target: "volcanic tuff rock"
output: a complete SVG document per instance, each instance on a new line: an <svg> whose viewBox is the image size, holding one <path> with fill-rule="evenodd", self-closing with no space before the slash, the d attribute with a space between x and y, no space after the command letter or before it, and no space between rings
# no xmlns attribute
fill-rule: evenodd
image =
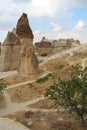
<svg viewBox="0 0 87 130"><path fill-rule="evenodd" d="M21 60L18 68L18 72L20 75L29 76L30 74L34 74L38 72L38 61L36 55L34 54L33 39L34 38L31 28L30 28L27 16L27 14L23 13L23 14L19 19L17 23L17 25L16 32L19 38L20 38L21 44L21 50L20 52L21 56Z"/></svg>
<svg viewBox="0 0 87 130"><path fill-rule="evenodd" d="M64 39L54 40L50 43L55 47L52 48L54 48L53 52L55 53L62 50L70 48L76 46L80 45L80 41L79 40L75 40L71 38L72 39Z"/></svg>
<svg viewBox="0 0 87 130"><path fill-rule="evenodd" d="M53 40L49 40L46 38L44 36L40 42L36 42L35 45L36 53L41 56L46 56L60 51L66 49L73 47L71 46L76 46L80 45L80 41L79 40L75 40L71 38L72 39L65 39Z"/></svg>
<svg viewBox="0 0 87 130"><path fill-rule="evenodd" d="M7 36L3 43L2 42L1 51L1 60L0 67L0 71L6 71L13 70L17 69L18 63L19 65L20 57L20 48L21 44L17 36L12 32L8 32Z"/></svg>
<svg viewBox="0 0 87 130"><path fill-rule="evenodd" d="M23 13L23 14L19 19L17 24L17 28L16 31L17 35L21 38L29 38L33 39L34 38L31 28L30 28L27 16L27 14Z"/></svg>
<svg viewBox="0 0 87 130"><path fill-rule="evenodd" d="M38 55L45 56L53 53L53 51L51 43L47 38L43 37L40 42L36 42L35 44L36 50L38 54Z"/></svg>
<svg viewBox="0 0 87 130"><path fill-rule="evenodd" d="M0 43L0 56L1 54L1 41Z"/></svg>
<svg viewBox="0 0 87 130"><path fill-rule="evenodd" d="M70 47L80 45L80 41L79 40L75 40L71 38L72 39L60 39L57 41L58 40L54 40L52 43L52 45L56 47L60 47L61 46L62 47L67 46L65 47Z"/></svg>

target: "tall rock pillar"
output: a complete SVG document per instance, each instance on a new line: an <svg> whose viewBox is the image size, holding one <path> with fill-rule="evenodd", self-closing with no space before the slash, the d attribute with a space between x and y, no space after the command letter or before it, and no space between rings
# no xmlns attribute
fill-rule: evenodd
<svg viewBox="0 0 87 130"><path fill-rule="evenodd" d="M30 28L27 16L27 14L23 13L21 17L19 19L17 23L16 29L16 33L18 36L21 42L21 52L20 50L21 58L20 63L18 68L18 72L20 75L29 76L29 75L38 73L38 61L36 55L34 54L33 39L34 38L31 28Z"/></svg>
<svg viewBox="0 0 87 130"><path fill-rule="evenodd" d="M1 46L1 50L0 61L0 72L3 72L12 70L16 70L19 64L20 58L20 52L19 54L20 50L20 45L21 47L20 43L21 44L18 38L14 33L9 31L4 41Z"/></svg>

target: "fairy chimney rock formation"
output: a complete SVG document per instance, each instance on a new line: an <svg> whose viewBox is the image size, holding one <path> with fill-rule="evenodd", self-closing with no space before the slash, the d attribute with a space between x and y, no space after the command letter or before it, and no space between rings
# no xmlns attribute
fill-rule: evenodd
<svg viewBox="0 0 87 130"><path fill-rule="evenodd" d="M18 21L17 26L16 32L19 37L22 38L29 38L33 39L34 38L31 28L30 28L27 16L27 14L23 13L21 17L20 17Z"/></svg>
<svg viewBox="0 0 87 130"><path fill-rule="evenodd" d="M0 56L1 54L1 41L0 43Z"/></svg>
<svg viewBox="0 0 87 130"><path fill-rule="evenodd" d="M1 46L1 55L0 59L1 57L0 70L1 72L6 71L18 69L17 68L19 64L20 58L20 48L21 44L18 38L14 33L9 31L7 35L5 40L4 41Z"/></svg>
<svg viewBox="0 0 87 130"><path fill-rule="evenodd" d="M28 22L27 14L23 13L21 17L19 19L17 23L16 29L16 33L19 38L20 38L21 44L21 50L20 52L21 56L21 60L18 68L18 72L20 75L29 76L29 75L38 73L38 61L36 55L34 54L33 39L34 37L31 29L29 25L29 20Z"/></svg>

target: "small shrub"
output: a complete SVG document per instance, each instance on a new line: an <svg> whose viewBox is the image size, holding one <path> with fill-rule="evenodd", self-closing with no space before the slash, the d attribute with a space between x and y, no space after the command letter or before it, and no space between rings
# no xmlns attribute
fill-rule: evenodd
<svg viewBox="0 0 87 130"><path fill-rule="evenodd" d="M3 94L3 91L6 89L7 83L3 78L1 79L0 80L0 94Z"/></svg>
<svg viewBox="0 0 87 130"><path fill-rule="evenodd" d="M32 83L28 83L29 86L32 87L33 87Z"/></svg>
<svg viewBox="0 0 87 130"><path fill-rule="evenodd" d="M48 80L51 75L52 77L52 74L50 73L48 74L47 75L36 80L37 83L42 83Z"/></svg>
<svg viewBox="0 0 87 130"><path fill-rule="evenodd" d="M37 79L36 83L37 82L38 83L42 83L48 80L48 77L47 76Z"/></svg>

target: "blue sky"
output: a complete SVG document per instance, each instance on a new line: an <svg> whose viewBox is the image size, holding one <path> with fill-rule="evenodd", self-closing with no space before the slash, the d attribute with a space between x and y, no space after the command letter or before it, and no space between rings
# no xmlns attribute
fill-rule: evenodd
<svg viewBox="0 0 87 130"><path fill-rule="evenodd" d="M29 22L34 34L34 41L40 41L43 36L47 37L49 39L56 39L58 40L60 38L71 38L78 39L82 42L80 43L87 43L87 0L4 0L0 2L0 40L2 43L6 36L8 31L12 31L13 28L16 27L17 21L22 14L24 12L28 14Z"/></svg>

